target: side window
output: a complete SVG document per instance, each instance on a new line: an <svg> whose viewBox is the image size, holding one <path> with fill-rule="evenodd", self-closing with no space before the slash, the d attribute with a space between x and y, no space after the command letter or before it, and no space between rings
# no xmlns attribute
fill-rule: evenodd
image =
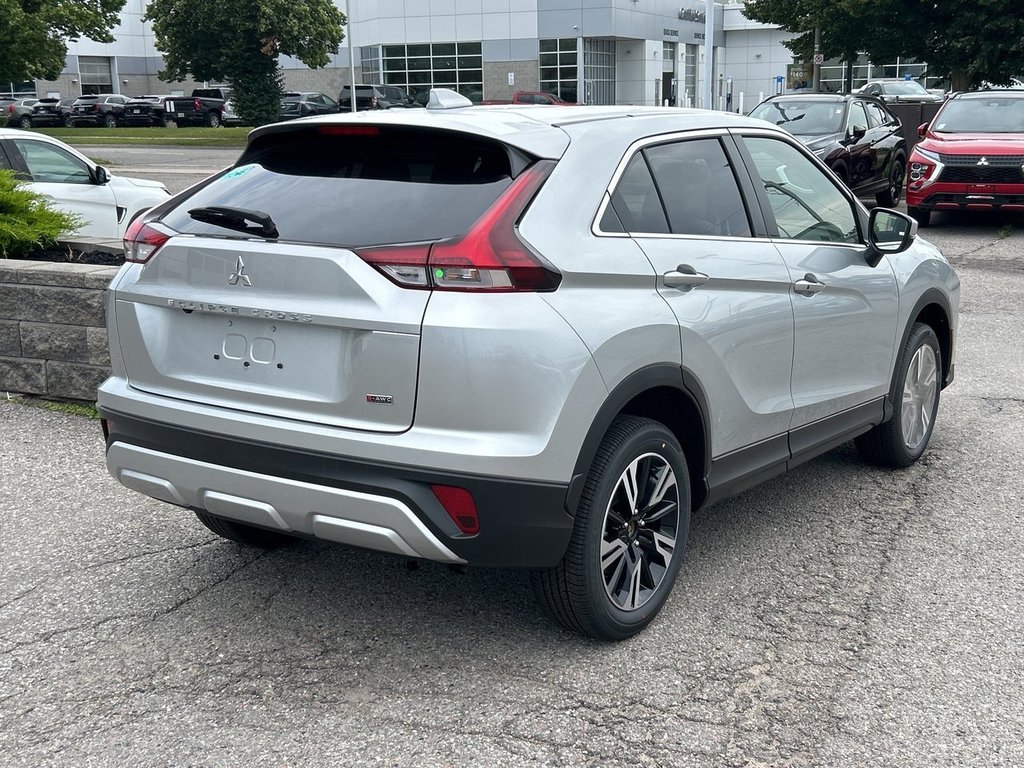
<svg viewBox="0 0 1024 768"><path fill-rule="evenodd" d="M859 233L852 203L812 162L793 146L779 139L763 137L745 137L744 141L752 156L758 173L763 183L781 237L786 239L850 243L860 243Z"/></svg>
<svg viewBox="0 0 1024 768"><path fill-rule="evenodd" d="M11 170L13 166L10 162L4 150L3 146L0 146L0 170Z"/></svg>
<svg viewBox="0 0 1024 768"><path fill-rule="evenodd" d="M644 150L666 210L671 233L676 234L709 235L749 237L751 233L746 210L733 172L719 139L708 138L690 140L655 146Z"/></svg>
<svg viewBox="0 0 1024 768"><path fill-rule="evenodd" d="M866 131L868 127L868 121L863 102L853 102L850 106L848 117L847 129L848 133L852 133L856 130Z"/></svg>
<svg viewBox="0 0 1024 768"><path fill-rule="evenodd" d="M867 113L869 123L869 127L874 128L884 126L888 120L878 105L871 102L865 102L864 106Z"/></svg>
<svg viewBox="0 0 1024 768"><path fill-rule="evenodd" d="M631 160L611 196L611 207L615 216L603 216L600 226L603 231L611 232L620 231L639 233L667 234L669 231L663 207L652 177L642 153L637 153Z"/></svg>
<svg viewBox="0 0 1024 768"><path fill-rule="evenodd" d="M330 97L322 94L320 96L321 103L333 108L337 107L337 102Z"/></svg>
<svg viewBox="0 0 1024 768"><path fill-rule="evenodd" d="M13 139L13 143L22 156L32 181L39 182L86 184L92 183L91 173L87 165L77 158L60 148L43 142L23 139Z"/></svg>

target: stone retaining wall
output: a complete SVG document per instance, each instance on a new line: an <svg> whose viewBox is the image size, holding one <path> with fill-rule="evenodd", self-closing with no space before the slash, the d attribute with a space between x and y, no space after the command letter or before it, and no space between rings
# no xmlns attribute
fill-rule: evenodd
<svg viewBox="0 0 1024 768"><path fill-rule="evenodd" d="M96 388L109 375L110 363L105 326L104 295L106 287L117 272L117 267L0 259L0 392L22 393L47 397L94 401Z"/></svg>

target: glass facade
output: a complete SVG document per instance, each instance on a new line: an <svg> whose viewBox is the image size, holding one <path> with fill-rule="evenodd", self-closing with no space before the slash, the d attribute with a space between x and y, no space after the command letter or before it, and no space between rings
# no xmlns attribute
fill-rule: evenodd
<svg viewBox="0 0 1024 768"><path fill-rule="evenodd" d="M578 102L578 55L576 38L539 40L539 72L540 90L552 93L569 102Z"/></svg>
<svg viewBox="0 0 1024 768"><path fill-rule="evenodd" d="M79 68L82 94L85 95L114 92L111 63L111 57L95 57L79 56Z"/></svg>
<svg viewBox="0 0 1024 768"><path fill-rule="evenodd" d="M483 79L482 46L480 42L452 42L448 43L435 43L384 45L380 47L383 84L397 86L406 90L415 98L421 97L433 86L453 89L475 102L483 100ZM364 82L369 82L364 73Z"/></svg>
<svg viewBox="0 0 1024 768"><path fill-rule="evenodd" d="M585 103L596 105L614 105L616 93L615 41L611 39L593 39L589 38L584 40L584 69Z"/></svg>

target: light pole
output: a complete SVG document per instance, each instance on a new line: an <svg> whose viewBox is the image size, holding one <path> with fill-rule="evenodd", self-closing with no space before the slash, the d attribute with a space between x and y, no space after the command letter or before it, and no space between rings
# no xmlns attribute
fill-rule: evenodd
<svg viewBox="0 0 1024 768"><path fill-rule="evenodd" d="M714 109L713 98L714 74L714 63L713 59L714 49L714 28L715 0L706 0L705 37L705 55L702 90L703 96L703 108L708 109Z"/></svg>
<svg viewBox="0 0 1024 768"><path fill-rule="evenodd" d="M350 78L350 108L352 112L357 112L355 71L353 38L352 33L352 24L349 0L345 0L346 29L348 42Z"/></svg>

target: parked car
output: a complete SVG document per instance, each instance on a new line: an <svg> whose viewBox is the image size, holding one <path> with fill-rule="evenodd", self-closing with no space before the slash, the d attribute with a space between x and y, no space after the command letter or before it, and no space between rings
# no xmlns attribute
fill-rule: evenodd
<svg viewBox="0 0 1024 768"><path fill-rule="evenodd" d="M164 108L166 120L175 122L178 126L193 125L213 127L220 127L223 123L223 116L225 104L230 94L224 87L193 89L191 97L177 96L165 97Z"/></svg>
<svg viewBox="0 0 1024 768"><path fill-rule="evenodd" d="M357 111L376 109L407 108L422 107L404 90L395 86L383 85L362 85L356 84L356 107ZM338 104L340 111L351 111L350 86L346 85L342 87L339 95Z"/></svg>
<svg viewBox="0 0 1024 768"><path fill-rule="evenodd" d="M903 137L901 121L878 99L854 95L807 94L773 96L754 108L750 114L784 128L796 136L827 165L859 196L874 195L878 205L889 207L897 206L902 195L907 157L907 143Z"/></svg>
<svg viewBox="0 0 1024 768"><path fill-rule="evenodd" d="M943 101L944 97L930 92L919 83L913 80L891 79L870 80L862 87L853 92L859 95L873 96L883 101L894 103L937 103Z"/></svg>
<svg viewBox="0 0 1024 768"><path fill-rule="evenodd" d="M425 110L334 116L257 128L235 166L150 212L126 234L127 264L110 286L112 375L98 392L110 473L131 489L191 510L218 536L263 548L311 537L445 563L529 568L540 601L568 628L605 639L623 639L643 629L661 609L680 571L691 512L855 438L867 462L906 468L922 456L932 435L941 389L953 380L960 282L951 266L902 213L879 208L870 212L790 134L765 122L719 112L635 107L579 107L521 111L454 107L467 102L451 91Z"/></svg>
<svg viewBox="0 0 1024 768"><path fill-rule="evenodd" d="M71 125L76 128L87 126L100 126L108 128L115 128L123 124L125 107L129 100L128 97L118 94L97 94L95 95L83 95L73 102L70 118Z"/></svg>
<svg viewBox="0 0 1024 768"><path fill-rule="evenodd" d="M930 122L919 127L917 132L923 137L910 154L907 199L908 212L923 226L928 226L933 210L995 210L1024 211L1024 90L1007 89L953 94Z"/></svg>
<svg viewBox="0 0 1024 768"><path fill-rule="evenodd" d="M525 104L558 105L562 106L575 105L575 102L569 102L562 99L555 94L541 91L516 91L511 99L485 99L480 103L484 105L513 104Z"/></svg>
<svg viewBox="0 0 1024 768"><path fill-rule="evenodd" d="M5 100L7 105L3 107L7 127L18 127L26 130L32 128L31 117L32 107L38 102L38 98L19 98L15 99Z"/></svg>
<svg viewBox="0 0 1024 768"><path fill-rule="evenodd" d="M129 224L149 208L164 202L170 197L163 183L149 180L114 176L71 147L46 135L0 128L0 168L12 168L28 188L45 196L55 208L81 216L85 223L77 233L82 236L116 240L123 237Z"/></svg>
<svg viewBox="0 0 1024 768"><path fill-rule="evenodd" d="M59 126L70 127L70 119L74 98L67 98L61 99L48 97L40 99L33 105L29 116L31 127L55 127Z"/></svg>
<svg viewBox="0 0 1024 768"><path fill-rule="evenodd" d="M167 97L163 95L143 95L129 100L125 107L123 122L127 125L138 127L163 126L165 122L164 102Z"/></svg>
<svg viewBox="0 0 1024 768"><path fill-rule="evenodd" d="M339 109L338 103L325 94L318 92L287 92L281 102L281 111L280 116L282 120L325 114L337 113Z"/></svg>

